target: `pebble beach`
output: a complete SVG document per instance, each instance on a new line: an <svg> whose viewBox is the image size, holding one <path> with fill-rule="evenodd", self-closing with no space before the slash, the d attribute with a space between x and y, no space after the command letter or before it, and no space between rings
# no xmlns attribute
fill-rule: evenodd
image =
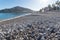
<svg viewBox="0 0 60 40"><path fill-rule="evenodd" d="M43 13L32 13L31 15L23 16L25 17L20 17L13 19L5 21L0 22L0 40L60 40L60 12L47 12Z"/></svg>

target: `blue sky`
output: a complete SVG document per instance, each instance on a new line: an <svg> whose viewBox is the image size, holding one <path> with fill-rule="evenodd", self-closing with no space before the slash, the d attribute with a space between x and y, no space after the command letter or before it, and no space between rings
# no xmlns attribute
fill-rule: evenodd
<svg viewBox="0 0 60 40"><path fill-rule="evenodd" d="M42 8L48 6L46 5L51 4L55 2L57 0L0 0L0 10L6 8L10 8L15 6L19 6L28 8L33 10L37 10L36 11Z"/></svg>

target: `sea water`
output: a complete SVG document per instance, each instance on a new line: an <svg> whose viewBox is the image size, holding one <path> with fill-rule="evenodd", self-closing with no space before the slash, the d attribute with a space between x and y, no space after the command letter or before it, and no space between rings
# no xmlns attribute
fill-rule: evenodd
<svg viewBox="0 0 60 40"><path fill-rule="evenodd" d="M0 13L0 20L2 20L12 18L23 15L28 14L26 13Z"/></svg>

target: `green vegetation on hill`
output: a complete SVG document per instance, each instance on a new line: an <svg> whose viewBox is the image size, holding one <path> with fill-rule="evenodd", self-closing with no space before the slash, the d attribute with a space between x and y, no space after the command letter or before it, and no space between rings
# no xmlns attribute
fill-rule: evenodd
<svg viewBox="0 0 60 40"><path fill-rule="evenodd" d="M0 10L0 13L15 13L26 12L32 12L32 10L30 10L30 9L17 6L12 8Z"/></svg>

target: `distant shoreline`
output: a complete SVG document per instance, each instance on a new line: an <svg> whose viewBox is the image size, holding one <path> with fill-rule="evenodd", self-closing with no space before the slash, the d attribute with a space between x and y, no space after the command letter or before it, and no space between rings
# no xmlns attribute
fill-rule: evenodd
<svg viewBox="0 0 60 40"><path fill-rule="evenodd" d="M33 13L30 13L26 14L18 16L11 18L3 20L0 20L0 22L8 21L14 19L21 17L28 16L26 15L31 15Z"/></svg>

